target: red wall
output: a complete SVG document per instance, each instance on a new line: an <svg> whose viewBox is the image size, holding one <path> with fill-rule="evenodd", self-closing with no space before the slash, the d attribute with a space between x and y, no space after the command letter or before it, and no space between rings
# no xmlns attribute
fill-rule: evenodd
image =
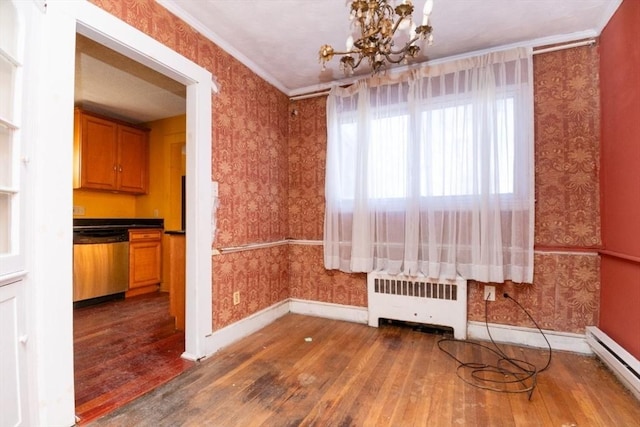
<svg viewBox="0 0 640 427"><path fill-rule="evenodd" d="M601 123L601 198L603 254L601 262L601 307L599 327L632 354L640 360L640 49L637 44L640 39L640 0L624 0L602 33L600 41Z"/></svg>

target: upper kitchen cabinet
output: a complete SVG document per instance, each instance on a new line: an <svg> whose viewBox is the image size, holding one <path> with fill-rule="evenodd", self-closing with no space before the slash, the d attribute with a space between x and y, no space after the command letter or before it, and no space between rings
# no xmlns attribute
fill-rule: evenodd
<svg viewBox="0 0 640 427"><path fill-rule="evenodd" d="M100 190L136 194L144 194L148 192L149 147L148 130L81 110L76 108L75 112L74 135L74 188Z"/></svg>

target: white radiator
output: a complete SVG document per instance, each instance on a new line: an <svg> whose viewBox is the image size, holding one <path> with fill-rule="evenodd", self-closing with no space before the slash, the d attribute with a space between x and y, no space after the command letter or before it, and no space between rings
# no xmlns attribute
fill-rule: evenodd
<svg viewBox="0 0 640 427"><path fill-rule="evenodd" d="M467 333L467 281L460 277L455 280L434 280L423 277L412 277L400 275L390 275L384 272L375 272L367 274L368 290L368 298L369 326L378 327L380 318L418 323L439 326L453 327L455 339L466 339Z"/></svg>

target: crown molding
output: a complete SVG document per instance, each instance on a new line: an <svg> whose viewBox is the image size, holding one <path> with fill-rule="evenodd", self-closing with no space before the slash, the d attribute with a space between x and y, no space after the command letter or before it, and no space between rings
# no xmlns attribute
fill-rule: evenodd
<svg viewBox="0 0 640 427"><path fill-rule="evenodd" d="M222 49L244 65L261 78L288 96L290 91L277 80L254 62L236 49L217 34L207 27L198 19L184 10L172 0L157 0L155 1L169 11L192 27L206 38Z"/></svg>

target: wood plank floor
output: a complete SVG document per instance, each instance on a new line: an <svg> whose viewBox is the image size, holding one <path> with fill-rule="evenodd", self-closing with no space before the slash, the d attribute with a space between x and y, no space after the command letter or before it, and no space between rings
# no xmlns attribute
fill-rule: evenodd
<svg viewBox="0 0 640 427"><path fill-rule="evenodd" d="M155 293L74 309L74 357L76 413L82 424L116 409L167 382L195 364L180 358L184 350L184 333L175 331L173 318L169 314L169 301L167 293Z"/></svg>
<svg viewBox="0 0 640 427"><path fill-rule="evenodd" d="M93 423L97 426L426 426L636 426L640 417L640 404L596 358L554 351L550 368L537 376L537 384L530 401L527 395L481 390L465 383L456 375L457 363L438 348L438 341L443 337L393 325L374 328L359 324L289 314L254 334L224 349L163 386ZM490 363L492 356L478 348L454 342L442 343L458 358ZM508 355L543 367L548 359L544 350L501 346Z"/></svg>

